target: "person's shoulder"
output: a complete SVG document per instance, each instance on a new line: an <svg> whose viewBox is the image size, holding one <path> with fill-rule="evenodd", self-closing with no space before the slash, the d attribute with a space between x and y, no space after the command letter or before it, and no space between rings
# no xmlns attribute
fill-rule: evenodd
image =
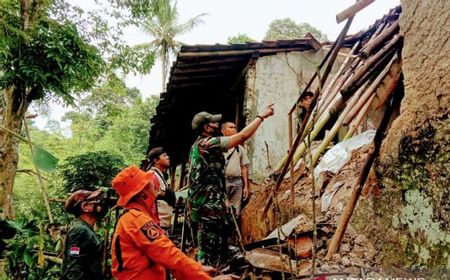
<svg viewBox="0 0 450 280"><path fill-rule="evenodd" d="M129 215L127 221L133 225L137 228L141 228L144 225L150 221L152 221L152 219L150 216L143 212L135 209L131 209L125 214L128 215Z"/></svg>
<svg viewBox="0 0 450 280"><path fill-rule="evenodd" d="M81 221L77 219L78 220L74 220L71 224L68 233L68 235L72 235L85 234L85 235L93 233L93 231L88 225Z"/></svg>

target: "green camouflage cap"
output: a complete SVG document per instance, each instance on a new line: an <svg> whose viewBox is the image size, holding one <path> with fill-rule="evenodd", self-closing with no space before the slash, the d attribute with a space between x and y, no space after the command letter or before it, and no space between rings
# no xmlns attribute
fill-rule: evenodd
<svg viewBox="0 0 450 280"><path fill-rule="evenodd" d="M207 112L199 112L201 113L197 113L194 117L191 124L192 125L192 129L196 130L199 126L212 122L218 122L221 120L222 116L223 115L219 114L214 115Z"/></svg>

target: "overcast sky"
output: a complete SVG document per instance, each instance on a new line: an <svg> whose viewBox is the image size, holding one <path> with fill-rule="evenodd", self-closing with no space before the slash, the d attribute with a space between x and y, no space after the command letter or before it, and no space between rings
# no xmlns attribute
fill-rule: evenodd
<svg viewBox="0 0 450 280"><path fill-rule="evenodd" d="M202 13L209 14L203 18L205 23L200 25L191 32L178 38L182 42L186 44L205 44L226 43L228 37L242 33L246 33L252 38L259 41L263 39L270 23L274 20L288 17L298 23L306 22L326 33L330 40L335 40L346 22L337 25L335 15L353 4L355 0L229 0L178 0L178 8L181 22L185 22L186 20ZM352 24L349 34L355 33L370 26L376 19L380 18L392 8L400 4L398 0L377 0L357 14ZM159 63L153 68L149 76L128 77L127 84L139 88L144 96L152 94L159 94L161 87L161 67ZM129 33L126 39L131 43L141 43L152 39L146 35L141 33L138 28Z"/></svg>
<svg viewBox="0 0 450 280"><path fill-rule="evenodd" d="M199 14L206 13L207 15L203 17L204 23L195 28L192 32L179 37L178 40L186 44L205 44L226 43L228 37L243 33L258 41L263 39L271 21L283 18L292 18L296 23L306 22L326 33L330 40L335 40L345 23L337 24L335 18L336 14L353 4L355 0L227 0L178 0L178 9L181 23ZM400 0L377 0L357 14L350 29L349 34L355 33L370 26L375 20L380 18L392 8L400 4ZM161 93L161 64L157 61L150 74L145 76L128 76L126 82L128 87L137 87L144 97ZM143 33L136 27L127 31L125 39L131 45L151 41L151 37ZM94 1L90 0L72 0L68 2L87 10L91 9ZM58 120L63 113L59 106L52 109L51 118Z"/></svg>

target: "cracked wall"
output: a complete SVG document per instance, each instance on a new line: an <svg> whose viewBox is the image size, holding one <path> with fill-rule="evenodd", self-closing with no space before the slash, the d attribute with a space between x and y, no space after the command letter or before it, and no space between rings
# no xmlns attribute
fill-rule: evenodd
<svg viewBox="0 0 450 280"><path fill-rule="evenodd" d="M369 208L366 217L359 215L360 221L368 216L372 224L382 228L391 227L383 237L379 236L379 248L382 252L383 262L411 267L450 268L450 192L449 188L450 176L450 55L450 1L402 0L403 11L400 20L400 30L404 37L404 44L402 52L405 93L400 110L400 115L394 122L383 143L377 168L378 173L384 188L381 197L372 199L370 207L361 203L362 208ZM385 210L384 204L391 206Z"/></svg>
<svg viewBox="0 0 450 280"><path fill-rule="evenodd" d="M247 144L251 163L252 179L259 181L269 175L288 150L288 119L287 115L299 94L307 84L326 54L327 50L323 49L317 51L281 53L275 55L262 57L257 60L254 66L247 71L246 80L246 86L244 110L244 114L248 122L252 121L268 104L275 103L275 115L265 121L261 128L259 128L255 135ZM332 73L334 73L343 61L344 57L340 55L333 66ZM313 88L318 85L313 83Z"/></svg>

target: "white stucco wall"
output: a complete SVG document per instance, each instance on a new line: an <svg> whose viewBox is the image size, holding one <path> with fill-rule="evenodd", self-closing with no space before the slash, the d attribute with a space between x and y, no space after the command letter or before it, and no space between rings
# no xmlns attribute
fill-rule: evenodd
<svg viewBox="0 0 450 280"><path fill-rule="evenodd" d="M271 103L275 103L275 115L265 121L247 145L248 150L251 163L252 179L259 181L271 174L273 170L288 150L288 119L287 114L297 98L300 92L306 85L326 54L327 50L322 49L318 51L280 53L275 55L262 57L257 60L255 66L248 70L246 78L246 87L244 108L244 112L248 122L253 120L258 113L263 111L266 106ZM333 68L333 72L336 71L343 59L339 56Z"/></svg>

